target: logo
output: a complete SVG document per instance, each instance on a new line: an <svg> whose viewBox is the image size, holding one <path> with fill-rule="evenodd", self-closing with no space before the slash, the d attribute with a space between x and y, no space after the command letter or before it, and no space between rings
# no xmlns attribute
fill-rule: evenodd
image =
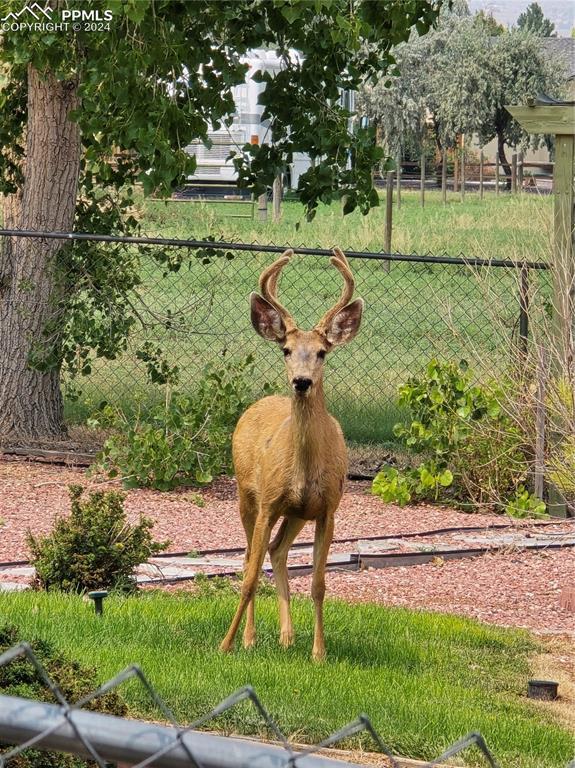
<svg viewBox="0 0 575 768"><path fill-rule="evenodd" d="M48 6L44 9L36 2L31 5L27 5L20 11L16 13L12 12L8 13L4 18L0 19L0 22L6 22L11 20L18 21L22 15L26 14L32 16L37 21L44 21L46 20L51 21L51 16L53 9Z"/></svg>
<svg viewBox="0 0 575 768"><path fill-rule="evenodd" d="M43 7L37 2L25 5L19 12L10 12L0 20L0 33L15 32L96 32L109 31L113 15L112 10L92 10L64 9L57 11L47 5Z"/></svg>

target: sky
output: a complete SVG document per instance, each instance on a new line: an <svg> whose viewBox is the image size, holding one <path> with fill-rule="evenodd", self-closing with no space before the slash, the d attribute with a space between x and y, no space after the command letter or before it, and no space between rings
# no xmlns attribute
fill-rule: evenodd
<svg viewBox="0 0 575 768"><path fill-rule="evenodd" d="M532 0L469 0L469 7L472 12L482 9L493 15L495 19L506 26L515 24L519 15L531 4ZM545 16L552 21L559 36L570 36L571 30L575 25L575 0L537 0Z"/></svg>

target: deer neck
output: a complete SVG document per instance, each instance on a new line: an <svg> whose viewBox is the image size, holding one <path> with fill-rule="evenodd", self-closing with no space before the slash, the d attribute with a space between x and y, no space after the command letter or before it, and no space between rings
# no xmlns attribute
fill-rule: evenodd
<svg viewBox="0 0 575 768"><path fill-rule="evenodd" d="M325 404L322 381L315 384L308 397L302 398L294 396L292 400L292 416L291 420L294 457L294 486L302 492L310 479L321 474L323 458L325 450L323 438L325 430L324 426L329 416Z"/></svg>

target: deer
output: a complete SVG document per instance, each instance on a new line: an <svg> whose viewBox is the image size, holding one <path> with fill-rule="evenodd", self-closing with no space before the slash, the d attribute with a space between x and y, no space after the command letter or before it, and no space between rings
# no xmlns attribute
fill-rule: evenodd
<svg viewBox="0 0 575 768"><path fill-rule="evenodd" d="M326 408L323 386L324 361L331 350L352 340L359 330L364 304L360 297L352 301L355 283L348 261L340 248L334 248L330 261L342 275L344 284L340 298L310 331L301 330L277 297L278 278L294 253L289 249L262 273L259 280L260 295L254 292L250 297L252 326L262 338L281 345L292 397L276 395L264 397L249 407L239 419L232 437L232 454L238 488L240 515L247 541L239 605L219 650L230 651L246 610L243 646L249 648L255 644L255 595L266 552L270 555L279 606L281 646L293 645L294 636L291 618L287 563L289 549L306 523L314 522L312 593L315 612L312 658L318 662L325 658L323 614L326 563L334 529L334 517L342 497L347 473L347 452L341 427ZM281 518L281 522L270 544L272 532Z"/></svg>

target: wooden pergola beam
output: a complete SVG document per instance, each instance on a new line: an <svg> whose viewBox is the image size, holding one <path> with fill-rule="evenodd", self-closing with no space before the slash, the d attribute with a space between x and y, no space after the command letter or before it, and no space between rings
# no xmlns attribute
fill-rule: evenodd
<svg viewBox="0 0 575 768"><path fill-rule="evenodd" d="M505 106L506 110L514 117L529 134L548 134L575 135L575 104L563 105L534 104L533 106Z"/></svg>

